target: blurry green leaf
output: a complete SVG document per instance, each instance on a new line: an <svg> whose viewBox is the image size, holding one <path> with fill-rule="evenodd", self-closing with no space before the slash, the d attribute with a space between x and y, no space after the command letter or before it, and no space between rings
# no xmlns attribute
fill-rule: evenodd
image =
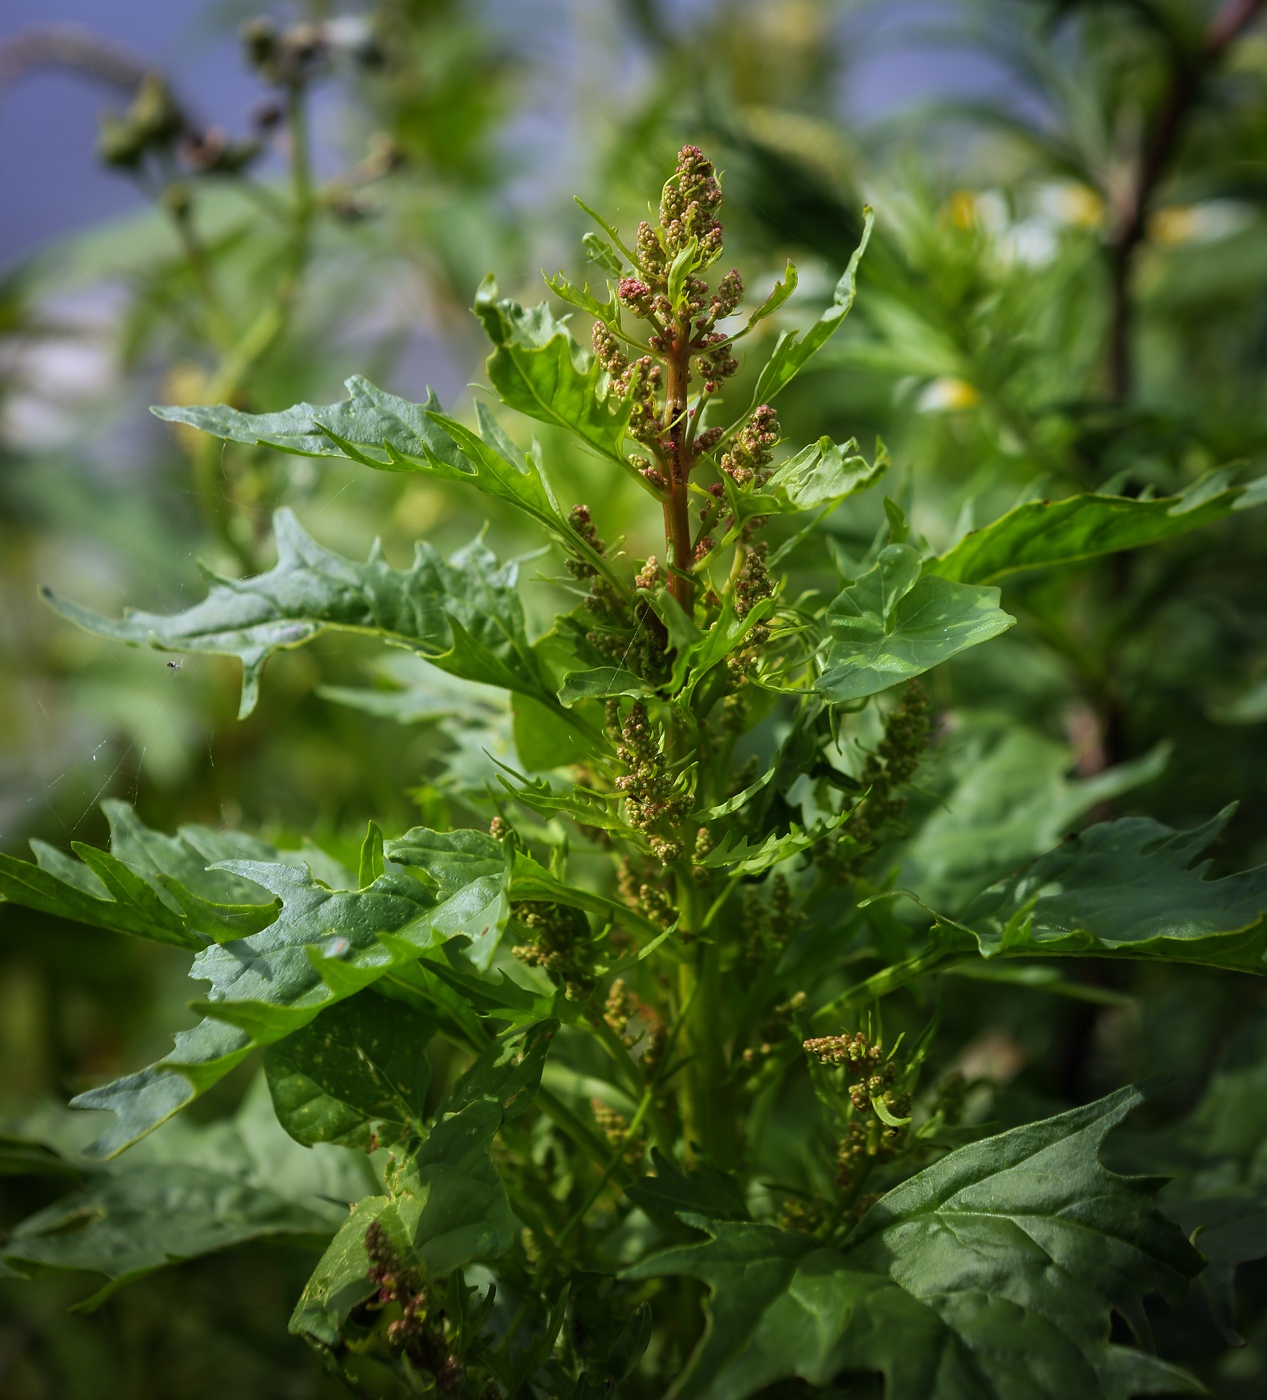
<svg viewBox="0 0 1267 1400"><path fill-rule="evenodd" d="M1211 711L1212 717L1222 724L1257 724L1267 719L1267 679L1262 679L1234 699L1216 707Z"/></svg>
<svg viewBox="0 0 1267 1400"><path fill-rule="evenodd" d="M882 550L875 566L839 595L828 608L824 622L832 639L815 689L833 703L859 699L927 671L954 654L992 638L1016 622L999 608L999 590L956 583L922 573L919 552L907 544L892 544Z"/></svg>
<svg viewBox="0 0 1267 1400"><path fill-rule="evenodd" d="M0 1133L0 1176L24 1176L78 1178L82 1173L80 1168L51 1147L39 1141L11 1133Z"/></svg>
<svg viewBox="0 0 1267 1400"><path fill-rule="evenodd" d="M1170 747L1161 744L1149 754L1078 781L1066 777L1074 762L1070 749L1018 724L990 735L969 733L955 736L959 746L945 761L958 781L945 795L944 806L933 810L904 849L902 883L914 888L933 906L957 909L976 891L1057 844L1068 828L1085 812L1158 777L1168 762Z"/></svg>
<svg viewBox="0 0 1267 1400"><path fill-rule="evenodd" d="M611 245L592 232L587 232L582 237L582 242L592 260L599 264L605 271L614 276L621 276L623 272L623 264Z"/></svg>
<svg viewBox="0 0 1267 1400"><path fill-rule="evenodd" d="M294 1139L308 1147L321 1141L368 1151L397 1141L422 1124L431 1069L426 1050L436 1028L426 1017L405 1004L380 996L370 988L327 1010L318 1020L264 1049L263 1062L278 1121Z"/></svg>
<svg viewBox="0 0 1267 1400"><path fill-rule="evenodd" d="M480 286L474 308L495 348L486 365L490 381L506 405L539 420L566 428L601 456L622 466L641 482L641 478L623 456L622 443L629 420L630 406L620 395L600 390L605 371L579 348L564 325L555 320L545 305L527 310L514 301L498 298L496 281L490 276Z"/></svg>
<svg viewBox="0 0 1267 1400"><path fill-rule="evenodd" d="M875 217L869 208L864 211L864 227L861 239L835 289L832 304L806 334L803 340L798 340L799 331L781 333L770 359L761 371L753 395L752 406L767 403L794 378L803 366L827 341L845 318L852 306L855 294L857 269L870 237Z"/></svg>
<svg viewBox="0 0 1267 1400"><path fill-rule="evenodd" d="M86 1163L76 1169L85 1179L81 1187L17 1225L0 1247L0 1255L13 1270L30 1275L59 1269L103 1273L109 1282L77 1308L91 1311L120 1286L165 1266L257 1238L283 1237L310 1244L328 1239L346 1217L346 1204L373 1187L372 1172L335 1148L322 1148L317 1155L289 1141L276 1123L266 1094L251 1090L234 1119L207 1125L174 1123L125 1158L108 1166Z"/></svg>
<svg viewBox="0 0 1267 1400"><path fill-rule="evenodd" d="M1157 1179L1117 1177L1098 1162L1106 1133L1144 1098L1137 1089L1124 1089L1094 1104L963 1147L889 1193L870 1209L839 1250L786 1230L686 1214L685 1220L710 1234L712 1240L655 1254L625 1272L632 1279L685 1275L706 1281L712 1293L708 1328L672 1394L686 1400L740 1400L786 1377L823 1387L854 1374L883 1373L888 1400L962 1400L982 1395L1024 1395L1047 1400L1166 1392L1202 1393L1195 1378L1146 1352L1108 1342L1111 1312L1116 1311L1144 1338L1149 1336L1143 1298L1154 1290L1175 1301L1200 1268L1200 1257L1153 1205Z"/></svg>
<svg viewBox="0 0 1267 1400"><path fill-rule="evenodd" d="M1112 1161L1127 1168L1161 1174L1171 1178L1158 1197L1163 1209L1190 1236L1199 1229L1194 1243L1209 1262L1196 1284L1207 1296L1215 1320L1229 1345L1243 1345L1236 1329L1235 1271L1239 1264L1267 1256L1267 1018L1260 1011L1237 1033L1216 1066L1201 1101L1176 1125L1115 1138Z"/></svg>
<svg viewBox="0 0 1267 1400"><path fill-rule="evenodd" d="M500 691L460 679L436 668L415 654L393 650L373 661L369 668L378 684L373 687L319 686L316 693L321 697L403 725L454 718L472 722L485 721L505 711L506 697Z"/></svg>
<svg viewBox="0 0 1267 1400"><path fill-rule="evenodd" d="M1082 495L1057 502L1027 501L988 526L970 532L944 556L926 562L925 573L965 583L987 583L1024 570L1067 563L1163 541L1224 518L1236 509L1258 503L1255 496L1241 502L1253 485L1229 486L1229 472L1217 470L1198 480L1177 496L1146 501L1114 496Z"/></svg>
<svg viewBox="0 0 1267 1400"><path fill-rule="evenodd" d="M412 568L401 572L390 568L376 542L367 564L358 565L323 548L306 535L289 509L274 515L278 562L270 572L239 581L208 574L214 585L206 601L171 617L134 611L115 622L44 591L45 598L64 617L87 630L128 643L178 651L236 655L244 662L240 717L254 710L263 665L275 649L300 645L332 628L365 632L426 655L433 664L465 679L543 696L549 706L558 703L544 690L526 638L522 606L516 591L517 565L498 566L495 557L477 540L446 563L428 544L419 542Z"/></svg>
<svg viewBox="0 0 1267 1400"><path fill-rule="evenodd" d="M634 1203L650 1213L671 1221L682 1211L712 1220L747 1221L751 1218L739 1180L706 1160L698 1161L690 1173L685 1173L654 1147L651 1154L655 1174L645 1177L625 1188L625 1193Z"/></svg>
<svg viewBox="0 0 1267 1400"><path fill-rule="evenodd" d="M593 706L587 729L571 721L569 713L552 710L526 695L514 695L511 704L514 747L522 767L531 772L547 772L584 762L592 757L600 748L593 737L602 731L603 717L601 707ZM580 722L586 714L583 710L575 719Z"/></svg>
<svg viewBox="0 0 1267 1400"><path fill-rule="evenodd" d="M270 1044L303 1028L326 1008L350 996L451 936L471 938L475 963L486 965L496 946L508 913L506 872L484 874L435 900L423 883L403 874L387 873L363 891L331 891L316 884L306 871L259 862L231 862L227 869L276 893L283 906L276 922L260 934L202 952L195 960L191 976L213 983L205 999L192 1005L207 1018L175 1037L175 1050L149 1068L78 1096L76 1107L111 1109L117 1120L92 1149L97 1156L113 1155L166 1120L230 1071L254 1046ZM390 949L378 937L387 932L395 936Z"/></svg>

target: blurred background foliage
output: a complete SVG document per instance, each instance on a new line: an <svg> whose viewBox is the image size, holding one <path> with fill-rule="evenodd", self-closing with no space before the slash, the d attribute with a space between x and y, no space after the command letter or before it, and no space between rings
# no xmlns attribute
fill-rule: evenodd
<svg viewBox="0 0 1267 1400"><path fill-rule="evenodd" d="M182 436L147 417L147 403L226 401L254 411L336 399L351 372L467 415L482 353L469 301L489 269L512 294L539 301L538 268L602 280L581 255L574 191L630 229L683 139L703 145L725 171L727 250L757 300L791 257L801 286L770 334L823 303L856 242L864 200L879 216L852 318L779 404L788 440L882 436L895 457L887 489L910 510L915 535L938 550L1021 501L1084 492L1171 496L1216 471L1253 477L1267 454L1267 29L1253 0L979 0L898 7L799 0L532 6L514 27L476 0L379 0L337 17L315 0L246 24L242 57L260 83L257 105L196 128L161 72L118 72L119 102L98 133L100 158L147 193L151 211L37 252L0 278L0 840L105 843L102 797L128 798L152 827L221 822L350 858L370 815L390 832L444 817L473 825L484 750L514 752L504 717L444 703L423 673L340 636L273 661L256 713L238 723L236 664L121 649L65 627L38 602L38 583L98 607L175 611L202 596L198 561L229 577L269 566L271 509L288 504L323 544L362 557L376 534L399 566L420 536L449 551L484 527L499 553L531 552L541 542L519 522L442 485ZM1267 860L1267 524L1252 510L1162 547L1012 584L1007 601L1022 625L936 673L938 732L892 875L952 906L1085 822L1136 811L1188 826L1239 800L1215 858L1226 869ZM283 1324L312 1260L301 1251L257 1248L195 1263L120 1292L95 1315L67 1315L81 1288L0 1278L0 1395L36 1397L303 1396L336 1392ZM1108 964L1064 968L1061 984L952 978L943 1001L942 1060L981 1080L976 1116L1017 1123L1154 1073L1174 1076L1150 1110L1156 1129L1192 1108L1221 1052L1263 1000L1250 978ZM158 1057L190 991L178 956L6 906L0 921L0 1085L13 1115ZM1159 1342L1228 1399L1260 1395L1267 1370L1267 1275L1255 1264L1238 1275L1243 1349L1227 1352L1199 1302L1157 1321ZM634 492L548 434L542 440L559 497L590 503L600 533L636 557L655 550L658 524ZM885 45L990 76L969 90L859 120L849 96ZM795 586L826 588L882 525L877 508L847 504L797 557ZM43 1202L40 1184L14 1180L2 1195L0 1228ZM204 1118L231 1112L251 1081L246 1067L198 1106ZM559 596L525 565L525 601L540 626ZM771 1158L797 1137L792 1094L771 1119ZM310 115L314 96L338 117L315 160ZM1255 1143L1267 1140L1267 1108L1248 1110Z"/></svg>

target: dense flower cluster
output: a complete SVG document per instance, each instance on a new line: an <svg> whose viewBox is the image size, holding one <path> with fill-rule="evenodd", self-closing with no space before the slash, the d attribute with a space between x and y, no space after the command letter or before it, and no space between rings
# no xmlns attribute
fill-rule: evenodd
<svg viewBox="0 0 1267 1400"><path fill-rule="evenodd" d="M564 986L568 1000L583 1000L594 988L593 955L589 926L583 914L572 906L546 902L515 901L511 906L511 916L531 940L513 947L514 955L529 966L539 966Z"/></svg>
<svg viewBox="0 0 1267 1400"><path fill-rule="evenodd" d="M625 795L627 818L634 829L651 834L660 823L680 821L690 809L690 794L677 790L667 770L659 736L652 726L642 701L635 701L621 728L622 741L617 747L617 756L627 771L616 779L616 786ZM651 835L652 850L667 863L681 855L681 847L675 842Z"/></svg>
<svg viewBox="0 0 1267 1400"><path fill-rule="evenodd" d="M720 469L742 487L755 483L759 485L767 478L764 470L772 459L773 450L780 437L780 424L774 409L769 405L760 405L752 411L734 442L722 458Z"/></svg>

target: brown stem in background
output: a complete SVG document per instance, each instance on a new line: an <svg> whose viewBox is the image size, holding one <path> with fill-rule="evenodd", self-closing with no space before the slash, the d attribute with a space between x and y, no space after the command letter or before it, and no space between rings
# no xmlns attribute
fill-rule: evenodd
<svg viewBox="0 0 1267 1400"><path fill-rule="evenodd" d="M1175 50L1170 87L1146 141L1132 191L1109 242L1112 313L1109 354L1110 389L1114 402L1125 403L1133 388L1133 362L1131 348L1134 314L1131 284L1135 253L1144 239L1151 200L1179 146L1186 123L1211 72L1218 66L1230 45L1263 8L1264 0L1229 0L1212 21L1199 51L1194 54Z"/></svg>

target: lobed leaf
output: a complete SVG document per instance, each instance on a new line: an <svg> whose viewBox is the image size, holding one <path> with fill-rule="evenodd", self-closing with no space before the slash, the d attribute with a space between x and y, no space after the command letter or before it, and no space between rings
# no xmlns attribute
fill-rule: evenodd
<svg viewBox="0 0 1267 1400"><path fill-rule="evenodd" d="M78 1096L74 1106L112 1110L117 1121L92 1149L97 1156L112 1156L165 1121L230 1071L256 1046L268 1045L303 1028L327 1008L389 974L399 975L428 949L456 935L471 939L473 961L484 966L494 952L508 913L508 869L483 875L439 898L409 875L388 872L363 891L332 891L316 883L308 872L259 862L229 862L227 869L274 892L282 906L276 922L260 934L206 950L196 957L190 976L212 983L204 1000L192 1004L205 1018L193 1029L176 1034L174 1051L149 1068Z"/></svg>
<svg viewBox="0 0 1267 1400"><path fill-rule="evenodd" d="M832 703L861 699L924 672L961 651L997 636L1016 621L999 608L999 590L960 583L923 573L919 552L907 544L890 544L881 551L875 566L839 595L826 610L825 625L831 639L815 689Z"/></svg>
<svg viewBox="0 0 1267 1400"><path fill-rule="evenodd" d="M240 718L250 714L256 705L260 677L267 658L276 650L302 645L332 628L365 632L425 656L432 664L461 678L536 696L552 707L558 703L545 687L526 636L522 606L516 591L517 564L502 566L478 540L446 562L427 544L419 541L413 565L407 571L392 570L376 541L366 565L356 564L320 546L304 532L291 511L282 508L273 516L279 561L269 572L240 581L207 574L214 584L206 600L183 612L170 617L130 610L117 622L43 591L45 598L62 616L89 631L134 645L148 645L158 649L239 656L244 666Z"/></svg>
<svg viewBox="0 0 1267 1400"><path fill-rule="evenodd" d="M1096 1103L959 1149L881 1198L838 1250L820 1245L810 1237L762 1225L684 1214L683 1219L710 1234L710 1241L657 1254L625 1271L634 1280L677 1275L702 1279L713 1291L705 1335L670 1395L683 1400L741 1400L766 1386L793 1376L820 1387L860 1374L881 1372L887 1400L974 1400L980 1396L1023 1396L1041 1400L1121 1400L1138 1393L1202 1393L1197 1380L1145 1351L1110 1343L1111 1313L1118 1312L1147 1343L1149 1335L1143 1302L1155 1290L1174 1300L1200 1268L1200 1256L1154 1206L1157 1179L1120 1177L1100 1165L1099 1151L1107 1134L1145 1095L1128 1088Z"/></svg>
<svg viewBox="0 0 1267 1400"><path fill-rule="evenodd" d="M524 453L503 433L483 403L475 406L478 435L444 413L432 392L423 406L382 391L359 375L346 380L350 399L326 407L301 404L277 414L248 414L226 407L163 407L150 410L165 421L183 423L227 440L274 447L298 455L343 457L380 470L416 473L475 487L531 516L623 589L605 561L564 519L535 453Z"/></svg>
<svg viewBox="0 0 1267 1400"><path fill-rule="evenodd" d="M557 322L544 304L528 310L512 300L499 299L496 281L489 275L478 290L474 308L495 348L486 365L489 379L504 404L531 417L568 430L594 451L642 479L623 456L622 443L629 422L630 402L607 389L605 373L598 362L581 350L563 323Z"/></svg>
<svg viewBox="0 0 1267 1400"><path fill-rule="evenodd" d="M0 893L5 901L91 925L197 951L210 941L225 942L259 931L275 919L278 907L258 885L207 867L230 852L251 850L269 858L301 863L317 859L316 850L284 854L254 838L187 825L173 838L145 827L128 804L111 798L101 804L111 827L110 854L77 842L71 845L79 860L35 838L30 843L37 859L34 865L0 853Z"/></svg>
<svg viewBox="0 0 1267 1400"><path fill-rule="evenodd" d="M758 492L736 492L744 515L791 514L822 508L832 508L848 497L867 489L878 482L892 462L887 450L878 439L874 462L869 464L860 453L855 438L838 445L825 435L781 465Z"/></svg>
<svg viewBox="0 0 1267 1400"><path fill-rule="evenodd" d="M1022 871L990 887L965 908L958 922L972 933L983 956L1082 955L1149 956L1259 973L1267 972L1267 865L1215 880L1206 878L1210 860L1193 867L1190 862L1214 840L1235 809L1231 806L1210 821L1190 831L1177 832L1149 818L1127 818L1093 826L1053 849Z"/></svg>

